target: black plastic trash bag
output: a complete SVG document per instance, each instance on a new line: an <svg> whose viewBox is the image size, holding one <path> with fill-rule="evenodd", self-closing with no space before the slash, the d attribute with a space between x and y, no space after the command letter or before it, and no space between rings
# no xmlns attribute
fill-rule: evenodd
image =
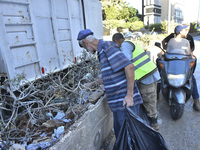
<svg viewBox="0 0 200 150"><path fill-rule="evenodd" d="M150 123L149 119L146 114L145 111L145 109L143 105L140 105L139 116L143 121L143 123L145 123L149 125Z"/></svg>
<svg viewBox="0 0 200 150"><path fill-rule="evenodd" d="M160 133L156 131L149 126L129 108L126 108L126 116L124 120L123 124L121 128L118 136L115 143L113 150L168 150L167 146L163 138Z"/></svg>

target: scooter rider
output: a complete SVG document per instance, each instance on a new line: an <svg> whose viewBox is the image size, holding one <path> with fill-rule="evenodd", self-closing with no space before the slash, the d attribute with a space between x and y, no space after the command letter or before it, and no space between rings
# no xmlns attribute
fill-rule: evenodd
<svg viewBox="0 0 200 150"><path fill-rule="evenodd" d="M135 80L137 80L138 86L139 89L143 100L143 104L148 117L150 122L150 126L156 130L158 130L159 126L157 120L158 117L157 112L157 95L156 97L157 91L156 93L157 87L157 82L160 78L160 76L156 66L150 59L148 55L146 53L140 46L135 43L131 41L125 40L125 39L121 33L117 33L113 35L112 40L114 42L120 47L121 47L121 50L125 55L128 59L132 61L135 67Z"/></svg>
<svg viewBox="0 0 200 150"><path fill-rule="evenodd" d="M174 33L171 34L162 41L163 46L164 50L166 48L169 41L173 38L184 38L188 40L190 45L191 50L190 54L194 57L193 52L195 47L194 46L194 41L191 35L188 34L189 30L189 26L188 25L182 26L184 25L179 25L175 27ZM192 96L194 100L194 102L193 106L195 110L200 111L200 108L199 95L197 87L196 80L193 74L192 73L193 89Z"/></svg>

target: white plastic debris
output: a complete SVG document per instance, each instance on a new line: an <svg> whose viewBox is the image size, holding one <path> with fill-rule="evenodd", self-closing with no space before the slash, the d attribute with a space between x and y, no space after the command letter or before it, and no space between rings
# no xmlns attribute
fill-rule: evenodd
<svg viewBox="0 0 200 150"><path fill-rule="evenodd" d="M66 123L70 122L72 120L70 119L65 119L65 113L63 112L58 112L57 115L52 119L57 120L61 120Z"/></svg>
<svg viewBox="0 0 200 150"><path fill-rule="evenodd" d="M46 113L46 116L51 117L53 117L52 113L48 112L50 113Z"/></svg>
<svg viewBox="0 0 200 150"><path fill-rule="evenodd" d="M88 102L89 93L87 91L83 89L83 91L82 89L79 93L80 97L80 100L82 104L86 102L87 100Z"/></svg>
<svg viewBox="0 0 200 150"><path fill-rule="evenodd" d="M39 144L38 143L36 144L30 144L27 146L27 150L36 150L40 148Z"/></svg>
<svg viewBox="0 0 200 150"><path fill-rule="evenodd" d="M59 138L62 133L63 135L64 131L64 126L61 126L56 129L54 129L54 134L52 136L53 138L57 137L55 138Z"/></svg>
<svg viewBox="0 0 200 150"><path fill-rule="evenodd" d="M11 150L25 150L25 146L18 144L14 144L8 149Z"/></svg>
<svg viewBox="0 0 200 150"><path fill-rule="evenodd" d="M50 145L51 147L51 144L55 142L56 139L52 139L51 141L43 142L34 144L30 144L27 146L27 150L32 150L45 149L49 147Z"/></svg>
<svg viewBox="0 0 200 150"><path fill-rule="evenodd" d="M39 136L42 137L46 137L47 136L46 133L43 133Z"/></svg>
<svg viewBox="0 0 200 150"><path fill-rule="evenodd" d="M40 145L41 148L44 149L50 146L51 146L51 142L41 142Z"/></svg>
<svg viewBox="0 0 200 150"><path fill-rule="evenodd" d="M83 78L87 80L91 80L92 78L92 74L91 73L87 73Z"/></svg>
<svg viewBox="0 0 200 150"><path fill-rule="evenodd" d="M57 120L56 119L62 120L65 116L65 113L63 112L58 112L57 114L53 119Z"/></svg>
<svg viewBox="0 0 200 150"><path fill-rule="evenodd" d="M66 123L71 122L71 119L63 119L62 121Z"/></svg>

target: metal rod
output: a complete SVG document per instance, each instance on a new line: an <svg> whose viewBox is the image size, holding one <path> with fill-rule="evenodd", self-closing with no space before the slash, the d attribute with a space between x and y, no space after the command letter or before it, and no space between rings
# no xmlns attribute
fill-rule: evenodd
<svg viewBox="0 0 200 150"><path fill-rule="evenodd" d="M170 0L168 0L168 36L170 33L170 25L171 17L170 19L171 15L171 5Z"/></svg>

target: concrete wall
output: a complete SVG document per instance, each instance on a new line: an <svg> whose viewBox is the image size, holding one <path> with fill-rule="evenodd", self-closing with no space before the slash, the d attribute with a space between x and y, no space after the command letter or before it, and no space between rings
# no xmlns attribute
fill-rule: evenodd
<svg viewBox="0 0 200 150"><path fill-rule="evenodd" d="M107 103L106 96L103 96L95 105L94 107L93 107L89 110L71 127L69 132L65 135L63 137L62 136L60 141L50 148L50 150L99 150L101 147L106 137L108 137L108 136L110 132L113 127L113 116Z"/></svg>

